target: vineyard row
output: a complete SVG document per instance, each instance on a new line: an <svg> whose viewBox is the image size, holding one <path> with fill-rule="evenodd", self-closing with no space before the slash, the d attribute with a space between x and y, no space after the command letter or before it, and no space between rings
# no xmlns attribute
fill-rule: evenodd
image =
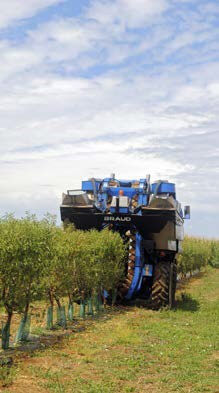
<svg viewBox="0 0 219 393"><path fill-rule="evenodd" d="M21 340L24 336L27 323L30 304L37 300L46 300L50 305L47 315L47 326L53 328L53 308L56 303L60 312L61 320L63 310L62 299L67 297L69 301L68 309L71 320L74 301L80 302L82 306L86 303L92 307L91 300L95 298L97 302L104 290L108 291L113 297L116 289L124 276L124 263L127 253L126 246L119 234L108 230L100 232L94 230L88 232L78 231L71 227L67 227L65 231L57 226L52 216L48 215L43 220L38 220L35 216L29 215L21 219L16 219L11 214L0 219L0 301L7 314L7 320L2 329L2 348L7 349L9 345L10 329L12 317L15 312L22 314L22 321L18 335ZM178 272L184 275L210 264L217 267L219 259L219 241L196 238L186 237L183 244L183 253L178 258Z"/></svg>

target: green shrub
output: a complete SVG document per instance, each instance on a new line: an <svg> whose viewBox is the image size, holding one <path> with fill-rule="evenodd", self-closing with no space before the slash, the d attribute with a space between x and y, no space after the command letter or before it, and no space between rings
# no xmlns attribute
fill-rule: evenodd
<svg viewBox="0 0 219 393"><path fill-rule="evenodd" d="M178 272L184 275L189 272L192 272L196 270L199 270L203 267L209 264L216 267L219 263L219 241L214 240L214 241L202 238L186 236L183 242L183 252L178 257Z"/></svg>
<svg viewBox="0 0 219 393"><path fill-rule="evenodd" d="M211 243L211 261L210 259L209 263L212 267L219 268L219 241L213 240Z"/></svg>
<svg viewBox="0 0 219 393"><path fill-rule="evenodd" d="M119 234L105 230L101 232L94 230L86 232L75 230L71 227L63 229L57 227L53 217L48 215L41 221L34 216L27 214L23 219L17 219L12 215L7 215L0 220L0 300L6 310L8 318L2 332L2 345L5 350L9 345L11 319L14 311L23 313L22 327L27 319L30 302L47 297L50 301L50 322L48 326L52 325L54 300L60 310L63 308L60 300L64 297L69 296L69 306L72 306L74 299L84 301L94 295L99 294L105 289L110 290L116 287L123 276L124 266L125 246Z"/></svg>
<svg viewBox="0 0 219 393"><path fill-rule="evenodd" d="M49 257L49 250L48 246L50 238L50 233L48 230L48 224L45 220L39 221L33 216L27 214L23 219L15 219L12 215L7 215L1 219L0 224L0 282L1 300L7 313L8 317L5 327L3 329L3 334L2 345L5 350L9 346L10 327L13 311L23 312L26 320L30 303L39 296L41 282L43 275L45 263Z"/></svg>

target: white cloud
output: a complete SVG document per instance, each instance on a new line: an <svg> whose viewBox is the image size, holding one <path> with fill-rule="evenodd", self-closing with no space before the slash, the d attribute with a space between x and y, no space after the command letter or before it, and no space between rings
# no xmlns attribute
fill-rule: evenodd
<svg viewBox="0 0 219 393"><path fill-rule="evenodd" d="M169 56L174 57L175 53L188 61L192 56L192 46L205 43L207 47L198 53L199 59L203 61L210 61L218 47L217 28L211 29L211 23L203 23L198 20L192 23L185 18L185 23L190 25L189 30L180 28L178 34L175 34L175 30L173 25L165 23L164 11L168 9L168 2L163 0L152 1L140 0L135 1L125 0L105 1L93 0L80 18L73 17L51 20L39 25L35 30L29 30L26 40L15 47L7 41L0 43L4 60L0 67L0 79L4 79L16 73L25 71L32 67L40 67L45 71L56 69L57 63L61 68L69 73L101 65L117 65L137 56L144 56L144 61L149 64L164 63ZM138 28L144 28L144 32L139 33ZM186 12L183 17L187 18Z"/></svg>
<svg viewBox="0 0 219 393"><path fill-rule="evenodd" d="M30 47L22 45L18 48L11 46L9 42L5 41L0 41L1 60L0 65L0 82L5 81L8 77L12 77L14 75L29 69L29 68L39 64L40 60L39 54L33 51Z"/></svg>
<svg viewBox="0 0 219 393"><path fill-rule="evenodd" d="M102 0L94 0L91 5L87 10L86 16L89 18L94 19L100 23L110 25L115 24L119 24L126 28L138 28L144 26L148 23L151 23L151 18L157 16L167 10L168 6L168 1L164 0L134 0L113 0L109 2Z"/></svg>
<svg viewBox="0 0 219 393"><path fill-rule="evenodd" d="M6 91L2 90L0 94L1 128L1 160L9 160L8 154L4 156L3 152L11 148L21 148L45 144L57 145L55 149L59 150L58 145L69 139L72 143L80 138L87 138L123 134L127 135L136 132L145 132L145 136L140 138L144 143L151 136L156 137L164 134L168 137L175 135L189 135L194 127L201 127L213 119L213 113L208 104L209 98L212 105L215 94L210 92L211 87L207 90L198 86L188 87L181 82L173 79L167 79L164 74L157 87L153 79L136 77L127 82L126 76L116 74L89 79L81 78L63 78L56 76L38 77L28 76L20 81L16 80L16 86L13 79L8 85ZM206 103L205 111L193 113L191 109L200 105L200 98L202 103ZM132 141L133 148L139 147ZM190 103L190 110L184 107ZM172 110L167 109L175 105ZM14 137L19 134L19 138ZM177 111L176 104L179 108Z"/></svg>
<svg viewBox="0 0 219 393"><path fill-rule="evenodd" d="M42 211L58 209L60 193L70 187L80 187L80 179L94 176L101 177L116 171L118 177L141 177L150 172L154 178L168 178L180 184L179 195L185 202L190 202L204 209L206 197L203 192L203 180L211 197L211 203L216 207L217 196L212 185L217 186L218 165L218 95L219 89L218 62L207 55L217 49L216 28L211 33L208 22L203 22L205 31L199 36L202 26L199 15L190 27L188 15L178 7L174 13L183 17L178 30L173 15L169 14L167 21L162 15L169 5L167 1L125 0L107 1L93 0L81 16L51 20L26 33L26 38L15 46L9 39L0 42L1 57L0 70L0 186L0 208L6 210L15 208L18 213L27 209ZM48 6L50 2L29 2L20 18L37 12L36 6Z"/></svg>
<svg viewBox="0 0 219 393"><path fill-rule="evenodd" d="M0 0L0 28L5 28L15 21L31 17L43 9L56 4L66 0Z"/></svg>

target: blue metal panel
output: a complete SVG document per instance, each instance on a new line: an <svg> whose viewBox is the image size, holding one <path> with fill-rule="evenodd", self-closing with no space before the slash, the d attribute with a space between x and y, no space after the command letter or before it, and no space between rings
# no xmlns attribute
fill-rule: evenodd
<svg viewBox="0 0 219 393"><path fill-rule="evenodd" d="M93 185L91 181L82 181L82 190L85 191L92 191L93 189Z"/></svg>
<svg viewBox="0 0 219 393"><path fill-rule="evenodd" d="M148 196L145 194L140 194L138 200L138 204L140 205L144 205L145 207L148 203Z"/></svg>
<svg viewBox="0 0 219 393"><path fill-rule="evenodd" d="M119 213L124 213L124 214L129 212L129 208L127 207L120 207L119 209Z"/></svg>
<svg viewBox="0 0 219 393"><path fill-rule="evenodd" d="M141 275L138 286L136 291L136 295L141 289L143 276L143 275L141 270Z"/></svg>
<svg viewBox="0 0 219 393"><path fill-rule="evenodd" d="M170 183L162 182L159 187L158 190L158 194L161 193L168 193L175 194L176 190L175 189L175 185L174 183ZM151 187L152 191L152 193L154 193L157 185L157 183L153 183Z"/></svg>
<svg viewBox="0 0 219 393"><path fill-rule="evenodd" d="M82 190L85 191L93 191L93 183L90 181L82 181ZM95 186L97 191L98 190L100 183L100 181L95 181Z"/></svg>
<svg viewBox="0 0 219 393"><path fill-rule="evenodd" d="M146 179L140 179L140 187L142 191L146 190L147 184Z"/></svg>
<svg viewBox="0 0 219 393"><path fill-rule="evenodd" d="M141 242L142 238L140 234L138 232L136 235L136 252L135 267L134 276L130 287L126 296L126 299L131 299L137 290L139 285L139 283L142 278L142 255Z"/></svg>

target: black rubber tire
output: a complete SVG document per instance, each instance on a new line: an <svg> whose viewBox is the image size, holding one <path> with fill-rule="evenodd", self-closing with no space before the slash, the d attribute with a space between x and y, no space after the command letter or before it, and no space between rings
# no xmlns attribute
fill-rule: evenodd
<svg viewBox="0 0 219 393"><path fill-rule="evenodd" d="M165 261L161 261L156 264L154 270L154 275L152 287L152 292L151 296L153 309L159 309L163 307L169 306L171 308L174 304L175 300L175 296L177 276L177 268L175 263Z"/></svg>

